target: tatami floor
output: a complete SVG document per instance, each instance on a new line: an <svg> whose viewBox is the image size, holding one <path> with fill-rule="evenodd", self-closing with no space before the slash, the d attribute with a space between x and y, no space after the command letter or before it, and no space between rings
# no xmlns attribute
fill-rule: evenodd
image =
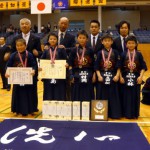
<svg viewBox="0 0 150 150"><path fill-rule="evenodd" d="M39 105L38 103L39 112L38 112L33 115L29 115L25 117L21 117L23 116L21 115L16 116L15 114L11 112L11 95L12 91L8 91L0 89L0 119L1 123L5 118L16 118L29 119L27 118L34 119L42 119L42 102L43 88L42 83L40 80L38 83L38 89ZM150 105L145 105L141 103L140 112L140 116L137 120L135 119L131 120L123 118L118 120L109 119L108 121L119 122L137 122L142 131L149 142L150 144ZM147 71L144 76L144 82L150 75L150 70L149 72ZM0 78L0 88L2 87L2 83Z"/></svg>

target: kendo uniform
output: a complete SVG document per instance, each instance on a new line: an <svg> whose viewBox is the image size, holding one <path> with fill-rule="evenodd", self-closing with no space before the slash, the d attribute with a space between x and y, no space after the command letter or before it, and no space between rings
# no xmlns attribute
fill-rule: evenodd
<svg viewBox="0 0 150 150"><path fill-rule="evenodd" d="M91 101L93 98L94 100L94 87L92 81L92 79L94 71L94 54L92 49L88 47L87 46L82 60L82 64L79 64L78 59L81 59L82 51L83 53L83 49L79 44L79 47L76 47L72 49L69 59L69 66L73 67L72 68L70 71L70 77L71 79L74 78L74 83L72 83L71 88L71 100L76 101ZM77 54L78 52L78 56Z"/></svg>
<svg viewBox="0 0 150 150"><path fill-rule="evenodd" d="M34 89L34 83L31 85L13 85L12 98L11 106L11 110L14 114L15 111L18 115L19 114L25 115L34 113L36 110L34 102L35 96L34 98L34 93L32 92ZM24 52L20 53L21 57L24 63L26 58L27 58L27 66L25 67L32 67L35 71L37 70L37 66L35 60L33 56L29 51L27 54L25 50ZM23 67L19 57L18 52L13 52L8 62L7 67Z"/></svg>
<svg viewBox="0 0 150 150"><path fill-rule="evenodd" d="M30 34L29 38L28 43L25 44L27 44L27 48L26 48L29 52L33 54L34 59L36 62L37 64L37 61L36 60L41 57L42 53L41 46L40 38L35 35L35 34L30 32ZM37 90L38 92L37 88L38 76L38 69L33 77L33 84L34 88L32 92L34 93L34 102L36 113L38 110L38 95ZM11 49L13 53L14 52L16 51L16 40L22 38L23 38L23 33L21 33L19 34L13 38L11 45ZM34 56L33 51L35 48L38 52L38 56Z"/></svg>
<svg viewBox="0 0 150 150"><path fill-rule="evenodd" d="M142 100L141 101L143 104L150 105L150 76L146 81L146 82L143 87L142 90Z"/></svg>
<svg viewBox="0 0 150 150"><path fill-rule="evenodd" d="M123 107L124 105L123 113L126 118L131 119L138 118L139 114L140 106L140 89L141 85L139 84L137 84L137 79L140 75L140 73L142 69L147 70L147 67L142 55L139 51L135 51L135 55L133 69L131 70L130 66L128 53L126 52L125 51L122 55L121 63L122 67L121 70L123 79L124 77L125 83L123 87ZM133 55L132 53L131 56Z"/></svg>
<svg viewBox="0 0 150 150"><path fill-rule="evenodd" d="M66 100L66 79L42 79L44 87L43 96L43 100ZM67 59L67 55L65 49L61 48L58 48L56 51L56 55L55 60L65 60ZM41 59L45 59L50 60L49 63L51 63L50 56L50 50L46 50L43 52L43 56L42 54ZM54 50L55 49L51 47L52 53Z"/></svg>
<svg viewBox="0 0 150 150"><path fill-rule="evenodd" d="M4 60L4 57L6 53L10 53L11 52L9 47L7 45L3 45L5 46L0 47L0 72L2 80L3 85L3 89L8 89L9 90L10 89L10 85L8 85L7 78L5 77L6 67L7 61Z"/></svg>
<svg viewBox="0 0 150 150"><path fill-rule="evenodd" d="M118 83L113 81L113 79L117 72L117 69L120 68L120 62L118 53L116 50L112 49L112 53L111 53L109 62L107 70L104 66L104 63L102 53L102 51L99 52L98 55L97 59L95 63L95 70L99 70L102 77L103 77L103 81L101 82L98 81L96 92L96 99L103 100L108 100L108 117L116 119L118 119L122 116L121 113L121 108L119 96L118 87ZM105 59L106 57L107 59L109 52L109 51L105 49L103 49Z"/></svg>

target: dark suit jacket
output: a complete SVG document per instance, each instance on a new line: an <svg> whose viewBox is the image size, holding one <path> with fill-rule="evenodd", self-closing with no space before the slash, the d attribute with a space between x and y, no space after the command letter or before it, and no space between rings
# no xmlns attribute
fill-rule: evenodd
<svg viewBox="0 0 150 150"><path fill-rule="evenodd" d="M9 47L6 45L2 46L4 47L0 47L0 69L5 69L5 67L7 62L5 61L4 60L4 56L6 53L10 53L11 52Z"/></svg>
<svg viewBox="0 0 150 150"><path fill-rule="evenodd" d="M95 47L94 51L93 49L94 53L95 54L97 55L98 52L103 49L103 46L101 42L101 36L99 35L96 42ZM87 45L88 47L92 47L91 42L91 34L88 39Z"/></svg>
<svg viewBox="0 0 150 150"><path fill-rule="evenodd" d="M66 33L62 42L63 43L59 43L65 46L66 48L70 48L75 47L75 36L70 34L71 33L66 32Z"/></svg>
<svg viewBox="0 0 150 150"><path fill-rule="evenodd" d="M121 40L120 36L115 39L114 40L112 47L112 48L117 50L120 56L121 56L121 54L123 51Z"/></svg>
<svg viewBox="0 0 150 150"><path fill-rule="evenodd" d="M38 57L40 57L42 53L41 47L40 38L39 38L32 33L30 33L29 42L28 40L27 49L28 51L33 54L33 50L36 49L38 51L39 55ZM15 41L20 38L24 38L22 36L22 34L20 34L15 37L14 38L12 42L11 47L12 52L15 52L16 50L16 42Z"/></svg>
<svg viewBox="0 0 150 150"><path fill-rule="evenodd" d="M71 34L68 32L66 32L66 33L63 40L60 44L65 46L68 57L70 53L70 52L73 47L75 47L76 41L75 40L75 36ZM58 35L59 38L58 32L55 33Z"/></svg>

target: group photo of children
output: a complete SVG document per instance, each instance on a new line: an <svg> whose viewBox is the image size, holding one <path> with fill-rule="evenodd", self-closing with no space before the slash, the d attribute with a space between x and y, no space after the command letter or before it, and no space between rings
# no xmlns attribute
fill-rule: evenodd
<svg viewBox="0 0 150 150"><path fill-rule="evenodd" d="M130 23L124 20L119 22L117 25L118 37L114 39L110 33L105 33L101 34L100 22L97 20L91 20L89 26L90 26L89 31L81 30L78 31L76 37L67 31L69 24L69 19L66 17L61 17L58 22L58 31L49 33L47 37L47 42L42 50L41 45L40 38L30 31L31 27L31 21L27 18L20 19L20 27L21 33L16 36L11 43L11 47L5 46L5 37L0 37L0 47L1 45L0 56L2 61L0 66L3 88L9 91L12 87L11 107L11 112L25 116L39 111L38 106L38 75L43 69L40 65L40 60L49 60L50 65L55 66L55 60L66 60L65 68L66 68L66 79L42 79L43 91L43 101L49 101L53 100L64 101L86 101L90 102L93 100L108 100L108 117L114 119L126 118L129 119L137 119L140 115L140 99L141 85L143 81L144 72L147 71L147 66L142 54L138 49L138 42L135 36L130 34ZM33 79L33 83L29 85L15 84L11 86L8 82L10 75L6 70L11 67L31 67L32 71L31 74Z"/></svg>

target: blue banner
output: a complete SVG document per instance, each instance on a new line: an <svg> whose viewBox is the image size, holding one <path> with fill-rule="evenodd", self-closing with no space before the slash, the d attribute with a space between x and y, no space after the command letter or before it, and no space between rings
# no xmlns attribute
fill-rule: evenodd
<svg viewBox="0 0 150 150"><path fill-rule="evenodd" d="M68 7L68 0L53 0L53 7L54 11L56 9L67 9Z"/></svg>
<svg viewBox="0 0 150 150"><path fill-rule="evenodd" d="M150 147L148 142L144 136L140 129L136 123L120 123L98 122L86 122L66 121L62 121L30 120L8 119L0 124L0 150L34 150L32 149L41 150L149 150Z"/></svg>

